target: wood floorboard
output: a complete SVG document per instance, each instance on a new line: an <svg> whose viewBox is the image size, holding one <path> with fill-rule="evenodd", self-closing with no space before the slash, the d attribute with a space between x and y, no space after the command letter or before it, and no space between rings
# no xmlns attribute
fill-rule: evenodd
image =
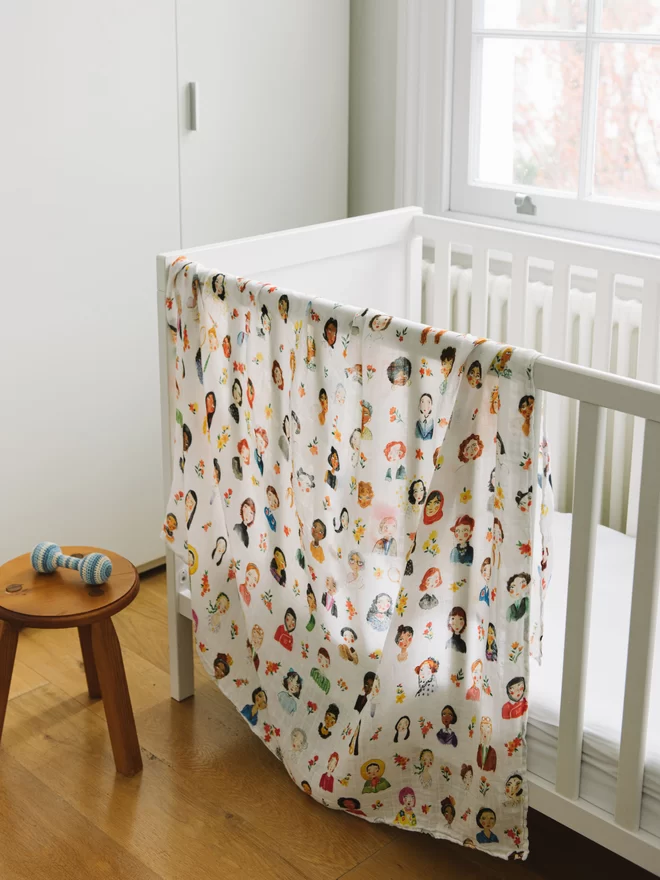
<svg viewBox="0 0 660 880"><path fill-rule="evenodd" d="M15 661L9 695L10 700L46 683L47 679L21 661L20 656L17 649L17 658ZM19 637L19 651L21 640Z"/></svg>
<svg viewBox="0 0 660 880"><path fill-rule="evenodd" d="M138 715L137 721L143 746L186 776L194 775L200 809L209 811L228 810L253 823L267 836L275 850L287 853L287 857L304 875L321 880L333 880L370 853L374 852L387 843L392 831L384 826L364 825L337 811L328 810L310 799L292 784L284 767L257 739L233 707L211 684L213 699L207 699L201 694L181 704L166 702Z"/></svg>
<svg viewBox="0 0 660 880"><path fill-rule="evenodd" d="M529 818L532 852L526 863L510 863L424 835L371 824L318 805L292 784L283 765L260 743L234 708L197 663L195 698L177 704L169 698L167 606L163 572L143 576L141 591L134 603L114 618L122 649L144 763L144 772L129 780L116 774L101 700L89 700L76 630L21 632L0 758L0 878L10 880L54 880L83 877L146 880L195 877L247 880L339 880L432 880L437 877L461 880L568 880L595 876L641 880L652 876L531 809Z"/></svg>
<svg viewBox="0 0 660 880"><path fill-rule="evenodd" d="M197 780L190 774L183 774L145 751L145 772L129 779L117 775L104 720L50 684L14 700L11 713L8 717L3 750L131 855L142 860L158 877L175 879L188 876L192 869L207 877L263 877L263 865L268 864L268 876L282 880L304 877L266 841L258 828L228 810L207 811L200 808Z"/></svg>
<svg viewBox="0 0 660 880"><path fill-rule="evenodd" d="M78 877L87 880L106 880L111 877L126 880L159 880L159 875L150 870L141 860L101 831L96 825L71 806L48 785L43 783L5 752L0 758L0 876L5 880L71 880Z"/></svg>

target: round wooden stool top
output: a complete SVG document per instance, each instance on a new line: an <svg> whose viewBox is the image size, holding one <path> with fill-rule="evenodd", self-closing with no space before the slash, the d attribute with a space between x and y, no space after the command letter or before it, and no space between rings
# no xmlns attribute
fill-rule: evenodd
<svg viewBox="0 0 660 880"><path fill-rule="evenodd" d="M52 628L80 627L111 616L129 604L139 592L139 574L131 562L115 553L94 547L69 546L61 548L65 555L85 555L91 552L99 552L109 557L112 562L112 575L106 583L98 586L85 584L76 570L58 568L53 574L42 574L35 572L30 563L30 554L25 554L0 566L0 620L5 620L25 627Z"/></svg>

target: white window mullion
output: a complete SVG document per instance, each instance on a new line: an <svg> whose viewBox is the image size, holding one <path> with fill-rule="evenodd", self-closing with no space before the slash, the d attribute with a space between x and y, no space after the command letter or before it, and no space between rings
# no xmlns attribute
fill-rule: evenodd
<svg viewBox="0 0 660 880"><path fill-rule="evenodd" d="M484 0L473 0L472 7L473 5L473 10L472 27L475 32L483 29L485 20Z"/></svg>
<svg viewBox="0 0 660 880"><path fill-rule="evenodd" d="M483 50L484 44L483 37L474 35L471 39L470 85L468 157L467 155L468 182L474 181L479 175L481 147L481 138L482 122L481 118L482 96L482 88ZM470 16L472 33L483 29L485 20L485 0L472 0L464 4L466 8L471 5L472 9Z"/></svg>
<svg viewBox="0 0 660 880"><path fill-rule="evenodd" d="M474 43L472 36L472 0L466 0L455 5L454 34L455 38L452 105L452 118L450 172L451 183L450 204L457 196L457 192L464 192L472 178L471 156L474 152L471 142L475 131L480 129L478 116L476 94L478 90L475 83L473 67L474 63L473 53Z"/></svg>
<svg viewBox="0 0 660 880"><path fill-rule="evenodd" d="M471 182L479 178L481 143L482 117L482 84L483 50L484 42L482 37L474 37L472 41L472 54L469 117L469 138L467 163L468 169L468 181Z"/></svg>
<svg viewBox="0 0 660 880"><path fill-rule="evenodd" d="M600 33L602 26L602 0L592 0L592 4L588 11L589 12L588 19L588 25L591 29L591 33Z"/></svg>
<svg viewBox="0 0 660 880"><path fill-rule="evenodd" d="M599 44L593 36L596 29L596 16L600 11L600 5L599 0L589 0L588 8L584 70L583 97L581 126L578 198L583 199L588 198L592 195L594 171L596 126L598 96Z"/></svg>

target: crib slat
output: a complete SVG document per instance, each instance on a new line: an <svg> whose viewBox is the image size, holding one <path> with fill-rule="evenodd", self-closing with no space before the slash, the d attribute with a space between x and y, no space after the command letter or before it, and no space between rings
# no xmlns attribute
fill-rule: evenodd
<svg viewBox="0 0 660 880"><path fill-rule="evenodd" d="M658 349L660 318L660 285L657 278L647 278L644 282L644 287L642 293L642 309L637 372L636 379L655 384L658 380Z"/></svg>
<svg viewBox="0 0 660 880"><path fill-rule="evenodd" d="M644 429L644 421L640 418L634 418L629 489L626 522L626 534L633 537L637 534L639 501L641 480L641 463Z"/></svg>
<svg viewBox="0 0 660 880"><path fill-rule="evenodd" d="M526 342L524 336L527 306L528 258L522 254L512 254L511 295L508 312L508 331L506 341L515 346L525 346Z"/></svg>
<svg viewBox="0 0 660 880"><path fill-rule="evenodd" d="M588 308L585 303L581 303L577 309L577 314L579 319L577 325L577 354L573 362L583 366L592 366L592 350L594 334L594 321Z"/></svg>
<svg viewBox="0 0 660 880"><path fill-rule="evenodd" d="M593 333L593 344L591 364L593 368L605 371L610 371L610 360L612 333L614 290L614 274L604 271L598 271L596 294L596 303Z"/></svg>
<svg viewBox="0 0 660 880"><path fill-rule="evenodd" d="M454 300L454 320L451 329L456 332L461 333L468 333L470 328L469 325L469 310L471 291L471 276L464 272L459 272L457 280L457 285L456 294Z"/></svg>
<svg viewBox="0 0 660 880"><path fill-rule="evenodd" d="M565 427L568 423L568 401L557 395L551 394L546 397L548 434L551 448L555 450L553 465L553 479L557 496L556 501L558 509L563 510L569 509L569 499L567 495L565 474L569 472L565 464L568 458L568 435ZM554 264L550 313L550 331L547 349L548 356L564 361L567 352L569 301L569 288L571 269L568 263L557 260Z"/></svg>
<svg viewBox="0 0 660 880"><path fill-rule="evenodd" d="M549 356L563 361L566 357L567 323L569 300L570 265L564 262L556 261L554 265L553 278L551 332L549 351Z"/></svg>
<svg viewBox="0 0 660 880"><path fill-rule="evenodd" d="M432 295L430 306L427 310L426 319L431 326L440 329L449 329L451 316L451 283L450 279L451 249L450 242L446 239L436 238L434 242L434 268L433 283L431 287Z"/></svg>
<svg viewBox="0 0 660 880"><path fill-rule="evenodd" d="M469 333L478 337L484 337L487 333L488 265L488 250L475 245L473 249L472 264L472 285Z"/></svg>
<svg viewBox="0 0 660 880"><path fill-rule="evenodd" d="M507 336L503 326L503 317L505 306L509 298L510 286L510 282L506 277L500 276L495 276L489 293L488 314L488 323L487 334L490 339L498 340L502 340Z"/></svg>
<svg viewBox="0 0 660 880"><path fill-rule="evenodd" d="M658 328L660 324L660 286L655 279L647 278L644 282L642 297L642 311L639 337L637 371L635 378L656 384L658 377ZM626 534L635 536L637 530L637 522L641 475L641 466L644 426L643 420L637 417L634 424L627 520L626 521Z"/></svg>
<svg viewBox="0 0 660 880"><path fill-rule="evenodd" d="M543 285L537 284L535 287L536 290L542 317L541 340L541 344L538 350L549 353L550 349L552 312L551 308L552 296L552 290Z"/></svg>
<svg viewBox="0 0 660 880"><path fill-rule="evenodd" d="M561 702L558 744L556 791L569 799L577 799L579 792L586 673L588 654L590 611L597 524L599 519L604 433L604 409L581 401L579 411L577 451L566 619Z"/></svg>
<svg viewBox="0 0 660 880"><path fill-rule="evenodd" d="M626 523L625 517L626 497L626 451L629 416L621 412L614 411L611 415L612 429L612 464L610 476L609 527L619 531L623 531ZM629 318L622 314L618 323L618 339L615 369L616 374L620 376L630 376L631 346L631 324Z"/></svg>
<svg viewBox="0 0 660 880"><path fill-rule="evenodd" d="M648 420L645 425L642 467L644 478L641 486L628 647L621 741L618 770L615 815L616 822L625 828L636 831L639 827L645 758L648 715L658 597L658 582L660 575L660 469L657 464L660 457L660 423Z"/></svg>

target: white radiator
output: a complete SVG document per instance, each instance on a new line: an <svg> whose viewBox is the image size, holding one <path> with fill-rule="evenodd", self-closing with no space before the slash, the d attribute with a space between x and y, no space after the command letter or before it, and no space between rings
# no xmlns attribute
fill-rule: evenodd
<svg viewBox="0 0 660 880"><path fill-rule="evenodd" d="M627 521L633 454L634 417L608 411L607 420L601 523L634 535L637 523ZM610 371L619 375L634 378L646 378L637 375L638 346L642 309L641 301L635 298L635 287L616 285L613 305ZM568 321L567 360L585 366L594 366L592 355L596 306L596 292L570 287L568 299ZM574 476L577 403L563 399L556 404L561 425L555 427L553 440L554 454L562 463L560 480L555 482L556 503L559 510L570 511L572 507ZM552 310L552 285L540 281L528 281L526 289L524 344L548 355L553 354L550 342ZM508 312L511 301L511 275L488 272L488 291L487 336L507 342ZM459 332L469 332L472 283L472 269L452 264L450 271L451 286L450 329ZM424 261L424 293L432 287L427 282L435 271L433 262Z"/></svg>

